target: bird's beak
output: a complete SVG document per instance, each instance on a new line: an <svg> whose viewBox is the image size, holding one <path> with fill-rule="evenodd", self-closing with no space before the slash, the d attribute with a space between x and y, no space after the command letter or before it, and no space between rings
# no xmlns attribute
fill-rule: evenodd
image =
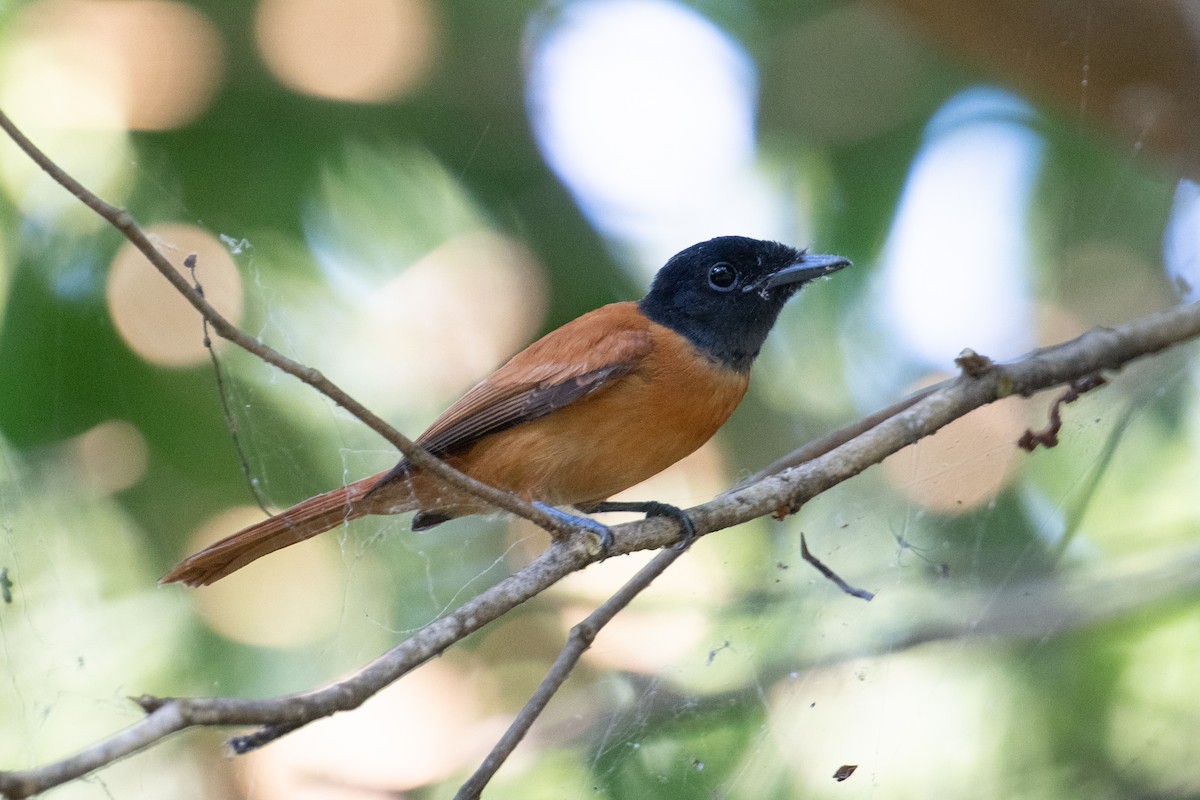
<svg viewBox="0 0 1200 800"><path fill-rule="evenodd" d="M786 267L770 275L765 282L765 288L772 288L787 284L798 284L831 274L851 265L851 261L839 256L816 254L805 254L801 261Z"/></svg>

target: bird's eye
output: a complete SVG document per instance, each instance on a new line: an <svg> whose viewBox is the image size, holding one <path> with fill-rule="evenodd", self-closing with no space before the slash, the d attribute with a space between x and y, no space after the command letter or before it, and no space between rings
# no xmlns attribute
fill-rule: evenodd
<svg viewBox="0 0 1200 800"><path fill-rule="evenodd" d="M719 262L710 267L708 275L708 281L710 286L719 291L728 291L734 287L737 281L737 273L733 266L726 262Z"/></svg>

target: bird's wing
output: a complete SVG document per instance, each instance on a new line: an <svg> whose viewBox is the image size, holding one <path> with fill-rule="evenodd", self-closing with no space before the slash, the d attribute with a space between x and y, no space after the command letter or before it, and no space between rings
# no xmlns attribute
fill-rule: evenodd
<svg viewBox="0 0 1200 800"><path fill-rule="evenodd" d="M465 448L483 437L544 416L603 389L633 371L654 347L648 322L633 303L618 303L593 311L553 331L518 354L447 409L416 441L434 455L443 456Z"/></svg>

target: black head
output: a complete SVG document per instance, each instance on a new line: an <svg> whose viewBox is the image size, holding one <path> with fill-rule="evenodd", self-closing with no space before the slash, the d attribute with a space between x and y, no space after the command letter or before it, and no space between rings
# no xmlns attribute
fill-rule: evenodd
<svg viewBox="0 0 1200 800"><path fill-rule="evenodd" d="M732 369L748 371L785 303L807 282L849 266L849 260L834 256L810 254L779 243L729 235L694 245L673 256L657 274L647 295L638 304L648 318L687 337L699 349Z"/></svg>

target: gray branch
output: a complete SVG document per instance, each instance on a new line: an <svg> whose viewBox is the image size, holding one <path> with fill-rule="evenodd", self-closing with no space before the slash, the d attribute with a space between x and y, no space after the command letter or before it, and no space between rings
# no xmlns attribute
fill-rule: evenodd
<svg viewBox="0 0 1200 800"><path fill-rule="evenodd" d="M853 435L830 436L827 451L812 458L813 448L784 461L783 468L688 511L700 536L766 515L792 513L812 498L979 407L1013 394L1027 395L1110 370L1200 335L1200 305L1194 304L1151 315L1114 329L1095 329L1074 340L1035 352L1008 364L995 365L977 357L964 361L961 376L852 427ZM134 700L148 713L143 720L67 759L22 771L0 772L0 795L11 800L28 797L77 778L155 744L176 732L197 726L254 726L258 730L237 740L243 750L259 746L312 721L355 708L389 684L596 558L581 540L559 538L531 564L421 630L346 679L310 692L263 699L225 697L185 698L140 697ZM416 463L441 475L445 468L318 374L269 350L222 319L165 260L165 274L221 334L326 393L395 444ZM64 186L135 242L146 237L125 213L101 201L42 156L0 112L0 125ZM679 536L676 523L654 518L615 527L614 555L665 547ZM470 489L502 508L541 522L540 513L512 496L487 486ZM447 473L446 480L468 487L465 476ZM146 257L163 261L147 240Z"/></svg>
<svg viewBox="0 0 1200 800"><path fill-rule="evenodd" d="M1010 363L992 365L962 375L903 410L821 456L687 510L701 536L772 513L794 511L810 499L981 406L1015 394L1025 396L1123 365L1200 335L1200 303L1153 314L1114 329L1094 329L1069 342L1039 350ZM152 745L174 732L197 726L265 726L265 741L273 738L272 729L287 732L316 719L352 709L411 670L589 563L596 557L580 542L556 542L531 564L421 630L350 677L315 691L258 700L228 697L158 699L141 697L138 701L149 713L144 720L68 759L25 771L0 772L0 794L9 799L25 798L78 777ZM615 527L615 555L663 547L673 542L679 533L672 522L654 518Z"/></svg>

